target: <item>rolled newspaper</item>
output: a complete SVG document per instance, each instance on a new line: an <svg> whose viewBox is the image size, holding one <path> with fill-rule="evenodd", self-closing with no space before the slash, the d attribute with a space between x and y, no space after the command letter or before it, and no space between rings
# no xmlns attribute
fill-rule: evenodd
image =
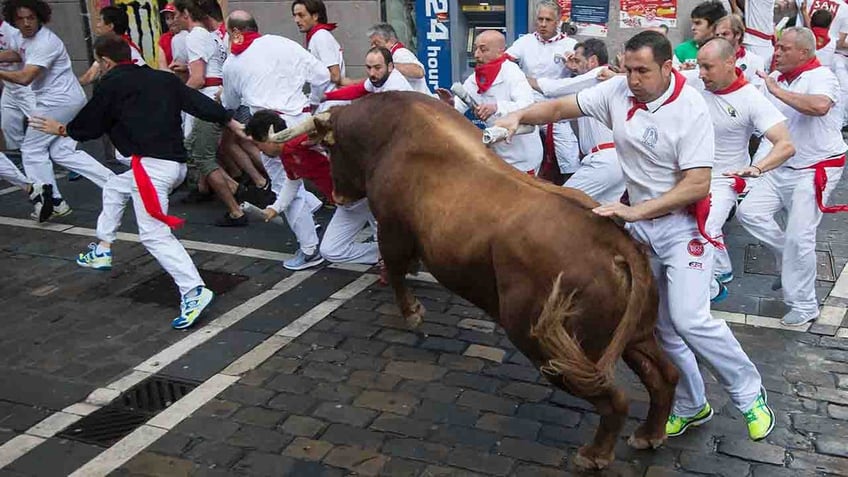
<svg viewBox="0 0 848 477"><path fill-rule="evenodd" d="M264 221L264 210L248 202L242 202L240 206L243 212L252 216L257 219ZM283 218L279 215L276 216L268 222L280 225L285 225Z"/></svg>
<svg viewBox="0 0 848 477"><path fill-rule="evenodd" d="M451 85L450 91L470 108L474 108L478 106L478 104L470 95L461 83L456 82Z"/></svg>
<svg viewBox="0 0 848 477"><path fill-rule="evenodd" d="M509 133L507 129L499 126L495 126L484 129L482 140L484 144L489 145L505 140L508 137ZM514 134L518 135L531 133L535 130L535 126L521 124Z"/></svg>

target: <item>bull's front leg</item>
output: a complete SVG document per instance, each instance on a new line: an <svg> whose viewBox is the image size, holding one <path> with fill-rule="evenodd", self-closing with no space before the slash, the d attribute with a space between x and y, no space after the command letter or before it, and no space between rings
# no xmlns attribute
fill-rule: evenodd
<svg viewBox="0 0 848 477"><path fill-rule="evenodd" d="M409 233L389 222L379 221L378 226L378 240L380 252L386 269L388 281L394 291L396 302L408 326L412 328L418 327L423 320L425 309L421 303L412 293L405 281L405 276L411 265L415 259L414 244L410 239Z"/></svg>

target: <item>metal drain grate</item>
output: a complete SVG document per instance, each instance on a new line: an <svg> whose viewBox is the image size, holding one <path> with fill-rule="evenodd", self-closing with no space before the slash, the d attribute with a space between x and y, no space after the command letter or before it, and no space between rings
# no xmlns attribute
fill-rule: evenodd
<svg viewBox="0 0 848 477"><path fill-rule="evenodd" d="M105 447L109 447L133 431L145 422L183 397L197 387L198 383L194 382L157 377L150 377L125 392L110 404L96 411L60 432L59 437Z"/></svg>
<svg viewBox="0 0 848 477"><path fill-rule="evenodd" d="M172 278L166 273L162 273L128 290L120 295L140 303L152 303L167 306L173 306L178 303L179 294ZM248 276L224 272L205 270L198 270L207 287L218 295L222 295L249 279Z"/></svg>
<svg viewBox="0 0 848 477"><path fill-rule="evenodd" d="M133 431L150 418L148 414L135 411L120 409L107 406L87 416L61 432L56 436L64 438L104 447L109 447Z"/></svg>
<svg viewBox="0 0 848 477"><path fill-rule="evenodd" d="M778 276L779 270L774 255L767 247L757 244L748 244L745 249L745 255L744 270L746 274L756 274ZM831 282L836 282L833 259L830 251L816 250L817 274L816 280Z"/></svg>
<svg viewBox="0 0 848 477"><path fill-rule="evenodd" d="M123 409L139 411L151 414L155 414L163 410L193 390L198 384L193 382L155 377L151 377L142 382L125 392L113 405L120 405Z"/></svg>

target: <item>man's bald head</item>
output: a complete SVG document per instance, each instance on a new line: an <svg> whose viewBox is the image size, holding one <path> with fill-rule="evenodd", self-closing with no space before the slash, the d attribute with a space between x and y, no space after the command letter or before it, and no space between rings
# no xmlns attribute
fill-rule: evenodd
<svg viewBox="0 0 848 477"><path fill-rule="evenodd" d="M227 19L227 27L229 31L236 30L243 32L258 32L258 26L256 21L252 15L249 12L241 10L231 12Z"/></svg>
<svg viewBox="0 0 848 477"><path fill-rule="evenodd" d="M487 30L480 33L475 40L474 58L477 64L486 64L496 59L502 55L506 48L506 41L503 34L494 30Z"/></svg>
<svg viewBox="0 0 848 477"><path fill-rule="evenodd" d="M727 40L723 38L713 38L703 45L699 50L698 55L699 59L703 55L707 58L711 58L717 60L728 60L733 58L735 62L735 54L736 52L732 44Z"/></svg>

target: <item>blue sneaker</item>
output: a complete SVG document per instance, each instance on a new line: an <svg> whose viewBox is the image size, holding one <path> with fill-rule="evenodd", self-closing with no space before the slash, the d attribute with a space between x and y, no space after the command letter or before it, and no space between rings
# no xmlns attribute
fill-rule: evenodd
<svg viewBox="0 0 848 477"><path fill-rule="evenodd" d="M735 278L731 270L730 272L722 273L716 275L716 279L721 283L723 284L727 284L729 283Z"/></svg>
<svg viewBox="0 0 848 477"><path fill-rule="evenodd" d="M299 248L294 257L283 262L284 268L295 271L306 269L316 266L324 262L323 258L317 250L312 254L308 256Z"/></svg>
<svg viewBox="0 0 848 477"><path fill-rule="evenodd" d="M214 293L204 286L198 286L193 290L185 294L182 299L180 316L172 321L172 327L175 329L185 329L191 327L198 319L203 310L211 303L214 297Z"/></svg>
<svg viewBox="0 0 848 477"><path fill-rule="evenodd" d="M90 243L88 247L88 252L79 254L76 260L77 265L85 268L89 268L97 270L111 270L112 266L112 255L110 249L100 254L97 253L97 243Z"/></svg>
<svg viewBox="0 0 848 477"><path fill-rule="evenodd" d="M718 303L726 299L729 293L727 288L717 277L714 281L714 284L711 288L711 293L712 297L710 301L713 303Z"/></svg>

